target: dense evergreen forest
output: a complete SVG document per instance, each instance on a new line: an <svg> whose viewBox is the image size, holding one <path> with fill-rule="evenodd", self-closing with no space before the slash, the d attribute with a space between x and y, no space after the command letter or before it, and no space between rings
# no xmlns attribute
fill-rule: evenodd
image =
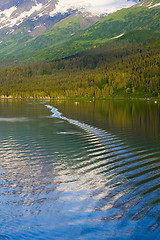
<svg viewBox="0 0 160 240"><path fill-rule="evenodd" d="M0 96L3 97L26 98L70 98L68 97L100 98L160 98L160 46L159 41L153 44L147 43L144 45L136 43L129 43L124 40L122 41L116 41L111 44L106 44L99 46L66 59L45 63L36 63L24 66L11 67L0 70Z"/></svg>

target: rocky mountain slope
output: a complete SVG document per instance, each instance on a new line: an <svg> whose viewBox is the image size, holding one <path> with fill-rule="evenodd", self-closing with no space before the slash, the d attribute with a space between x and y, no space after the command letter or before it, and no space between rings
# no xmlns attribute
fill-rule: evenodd
<svg viewBox="0 0 160 240"><path fill-rule="evenodd" d="M33 36L37 36L41 34L47 30L47 29L68 16L74 14L78 12L84 12L82 13L90 12L90 18L92 18L89 25L87 23L87 27L91 25L95 22L101 17L112 11L112 9L118 9L122 7L130 6L134 4L134 2L139 0L131 0L129 1L125 0L121 0L118 5L116 0L111 9L110 3L112 0L107 4L105 4L109 1L99 0L97 4L97 1L86 0L84 1L64 0L0 0L0 35L1 41L17 30L20 29L25 28L29 35ZM87 18L88 23L88 16L84 15L84 18Z"/></svg>
<svg viewBox="0 0 160 240"><path fill-rule="evenodd" d="M20 29L25 29L28 34L29 35L33 36L37 36L41 34L47 30L50 27L61 20L62 19L73 13L75 11L70 10L65 13L61 14L62 13L53 14L54 11L56 7L57 0L14 0L8 1L0 0L0 34L1 40L5 39L11 34Z"/></svg>

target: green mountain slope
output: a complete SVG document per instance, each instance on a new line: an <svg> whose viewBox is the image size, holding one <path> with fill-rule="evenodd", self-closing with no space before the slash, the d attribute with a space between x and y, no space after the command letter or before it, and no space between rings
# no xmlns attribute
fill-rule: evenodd
<svg viewBox="0 0 160 240"><path fill-rule="evenodd" d="M0 54L1 58L12 58L17 57L21 59L25 56L25 58L32 55L40 49L45 49L50 46L62 43L68 40L78 33L79 33L86 27L82 24L82 20L83 16L82 14L73 17L69 17L62 20L48 30L43 34L34 39L32 36L28 37L24 29L20 30L16 33L12 35L5 41L0 45Z"/></svg>
<svg viewBox="0 0 160 240"><path fill-rule="evenodd" d="M63 58L68 56L73 55L79 52L101 44L108 41L114 41L113 38L121 34L126 33L125 35L120 38L124 39L128 39L129 42L132 38L136 42L146 41L147 39L151 41L154 38L159 38L160 28L160 14L159 7L153 9L149 9L145 7L133 7L135 8L123 9L115 13L111 14L107 17L99 21L89 28L82 33L70 40L60 44L56 46L51 46L47 49L43 50L39 50L35 55L28 58L28 60L35 61L39 59L44 61L47 60L51 60ZM127 33L133 30L139 30L137 36L135 31L134 36L130 36L132 35Z"/></svg>
<svg viewBox="0 0 160 240"><path fill-rule="evenodd" d="M85 30L85 26L82 25L83 20L82 15L80 15L70 18L61 21L48 30L42 35L34 39L27 39L27 36L20 38L18 44L14 41L13 37L9 39L2 45L0 45L0 59L17 59L20 61L32 62L41 61L50 61L67 57L76 54L81 51L91 48L110 41L114 42L116 37L122 34L125 34L118 39L136 43L143 42L147 43L157 41L160 39L160 6L155 4L159 3L159 0L152 1L144 1L134 7L120 10L104 18ZM7 42L11 41L11 43Z"/></svg>

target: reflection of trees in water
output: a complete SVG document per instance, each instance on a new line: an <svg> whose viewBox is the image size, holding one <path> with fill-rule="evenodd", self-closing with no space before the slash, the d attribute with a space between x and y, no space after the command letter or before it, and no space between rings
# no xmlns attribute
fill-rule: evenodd
<svg viewBox="0 0 160 240"><path fill-rule="evenodd" d="M140 101L123 101L117 100L109 101L111 100L101 101L100 100L91 103L90 101L80 101L79 104L75 104L74 101L54 101L54 105L58 107L64 114L64 115L73 119L77 119L83 121L85 121L92 125L92 124L101 128L103 128L120 130L133 132L135 134L141 134L145 137L159 137L160 127L160 108L159 104L156 104L152 102Z"/></svg>

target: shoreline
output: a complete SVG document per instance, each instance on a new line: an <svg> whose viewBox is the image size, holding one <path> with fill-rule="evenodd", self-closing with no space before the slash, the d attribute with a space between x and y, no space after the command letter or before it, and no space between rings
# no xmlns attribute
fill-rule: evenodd
<svg viewBox="0 0 160 240"><path fill-rule="evenodd" d="M160 101L160 99L158 98L130 98L118 97L102 98L95 98L89 97L91 98L81 97L76 97L60 98L61 97L57 98L52 98L48 97L36 98L31 97L31 98L16 97L8 96L10 97L3 96L1 98L0 96L0 101L1 99L14 100L27 100L40 101L44 100L49 101L57 100L55 101L70 100L88 100L92 101L103 100L101 101L107 100L105 101L110 100L118 100L123 101L125 100L134 101L132 100L141 101L154 102L159 103Z"/></svg>

